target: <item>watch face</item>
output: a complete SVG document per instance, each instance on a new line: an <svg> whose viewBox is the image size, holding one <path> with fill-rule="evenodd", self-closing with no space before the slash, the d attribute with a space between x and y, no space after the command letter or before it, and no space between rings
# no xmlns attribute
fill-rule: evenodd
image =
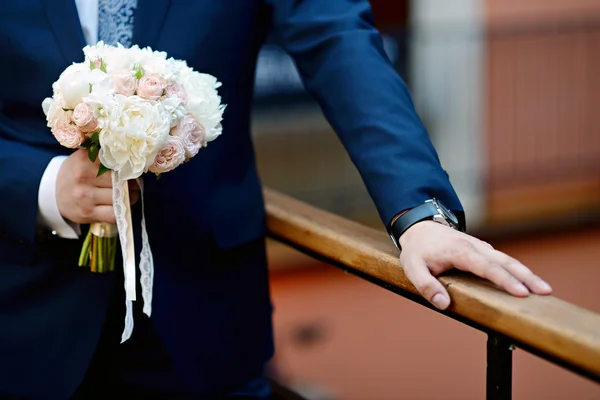
<svg viewBox="0 0 600 400"><path fill-rule="evenodd" d="M451 221L455 224L458 225L458 220L454 213L443 205L442 203L437 200L434 201L437 207L445 217Z"/></svg>

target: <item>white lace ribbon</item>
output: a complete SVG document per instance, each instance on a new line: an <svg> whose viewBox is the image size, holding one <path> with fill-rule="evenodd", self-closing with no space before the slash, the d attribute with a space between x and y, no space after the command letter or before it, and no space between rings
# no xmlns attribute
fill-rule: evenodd
<svg viewBox="0 0 600 400"><path fill-rule="evenodd" d="M124 282L126 298L126 310L124 330L122 334L122 343L130 338L133 331L134 322L132 301L136 301L136 271L132 219L128 186L128 181L119 180L118 175L112 172L113 194L113 203L121 247L123 260ZM136 181L141 188L142 214L142 248L140 256L140 263L142 295L144 302L143 312L147 315L151 315L152 288L153 282L153 260L145 224L143 192L143 182L141 178Z"/></svg>
<svg viewBox="0 0 600 400"><path fill-rule="evenodd" d="M142 247L140 257L140 276L142 291L142 297L144 302L143 311L149 318L151 316L152 304L152 296L154 272L153 258L149 243L149 240L146 228L144 204L144 183L142 178L138 178L137 182L140 189L140 193L142 208L141 233L142 237Z"/></svg>

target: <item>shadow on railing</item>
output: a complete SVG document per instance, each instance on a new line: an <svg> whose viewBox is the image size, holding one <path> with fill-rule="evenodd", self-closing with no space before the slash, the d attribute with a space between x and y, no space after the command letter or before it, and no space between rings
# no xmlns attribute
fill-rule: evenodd
<svg viewBox="0 0 600 400"><path fill-rule="evenodd" d="M487 333L487 399L510 399L512 382L512 349L518 347L597 382L600 382L600 315L581 308L552 296L532 296L520 299L507 294L486 281L464 273L456 272L443 275L440 280L447 288L452 300L451 306L442 314ZM398 259L399 253L385 233L372 229L298 201L269 189L265 189L267 217L267 227L270 237L400 295L439 312L420 296L404 274Z"/></svg>

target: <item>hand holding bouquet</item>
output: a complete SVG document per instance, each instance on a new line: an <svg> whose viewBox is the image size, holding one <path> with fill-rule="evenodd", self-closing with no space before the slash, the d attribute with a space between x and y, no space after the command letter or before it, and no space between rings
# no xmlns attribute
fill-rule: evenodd
<svg viewBox="0 0 600 400"><path fill-rule="evenodd" d="M220 84L215 77L195 71L183 61L167 57L166 53L154 51L149 48L108 46L101 42L94 46L86 46L83 50L85 62L70 64L53 85L53 97L45 99L42 106L52 133L61 145L72 149L85 148L91 162L100 161L97 176L112 170L113 202L117 225L103 223L91 224L79 258L79 265L89 267L92 272L108 272L114 269L118 237L120 241L124 263L125 285L128 302L135 300L135 258L133 254L133 238L128 182L135 179L140 187L143 208L143 181L139 178L148 171L159 176L176 168L196 156L201 149L222 133L221 121L224 109L217 91ZM145 313L150 315L153 263L144 221L142 218L142 251L140 265ZM129 336L124 332L124 341Z"/></svg>

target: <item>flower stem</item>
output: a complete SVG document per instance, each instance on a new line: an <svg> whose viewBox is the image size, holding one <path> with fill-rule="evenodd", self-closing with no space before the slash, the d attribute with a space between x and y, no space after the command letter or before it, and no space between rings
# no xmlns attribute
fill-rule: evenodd
<svg viewBox="0 0 600 400"><path fill-rule="evenodd" d="M106 273L115 270L115 260L118 247L118 236L110 237L101 237L95 235L89 230L83 243L78 262L79 267L89 267L91 272L98 273Z"/></svg>
<svg viewBox="0 0 600 400"><path fill-rule="evenodd" d="M97 237L93 236L91 239L91 267L90 265L91 272L97 272L97 268L98 248Z"/></svg>
<svg viewBox="0 0 600 400"><path fill-rule="evenodd" d="M106 260L105 253L105 243L106 239L100 236L99 241L99 245L100 249L99 254L99 271L97 271L101 273L105 272L105 264Z"/></svg>
<svg viewBox="0 0 600 400"><path fill-rule="evenodd" d="M78 263L78 266L82 267L87 266L89 265L90 247L90 240L92 233L88 232L83 244Z"/></svg>
<svg viewBox="0 0 600 400"><path fill-rule="evenodd" d="M115 237L110 239L110 256L109 261L110 259L109 269L110 271L114 271L115 267L115 261L117 250L117 237Z"/></svg>

